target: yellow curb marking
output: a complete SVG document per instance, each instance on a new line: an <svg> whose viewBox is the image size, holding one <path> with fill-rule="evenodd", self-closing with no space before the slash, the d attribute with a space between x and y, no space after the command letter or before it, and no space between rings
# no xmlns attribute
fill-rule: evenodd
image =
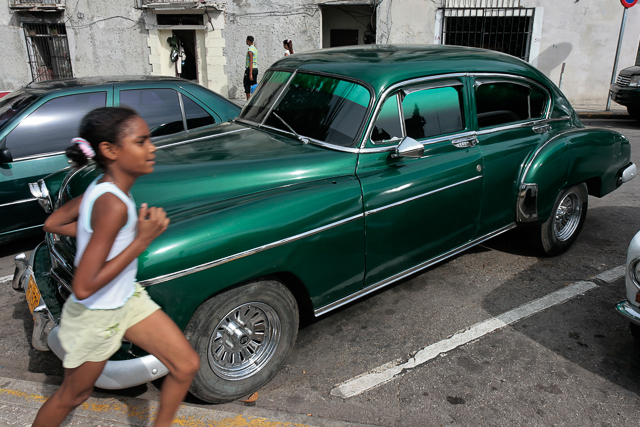
<svg viewBox="0 0 640 427"><path fill-rule="evenodd" d="M173 420L173 425L189 427L310 427L306 424L290 423L286 422L270 421L264 418L253 417L249 416L238 415L215 421L200 419L191 416L180 416ZM120 413L130 417L132 416L140 419L152 421L154 419L150 414L155 413L156 405L131 405L124 403L108 403L86 402L81 405L81 409L87 410L100 413L110 411ZM6 388L0 388L0 394L8 395L21 398L27 401L34 401L39 403L43 403L49 398L46 396ZM186 408L183 404L179 408ZM212 413L216 410L210 410Z"/></svg>

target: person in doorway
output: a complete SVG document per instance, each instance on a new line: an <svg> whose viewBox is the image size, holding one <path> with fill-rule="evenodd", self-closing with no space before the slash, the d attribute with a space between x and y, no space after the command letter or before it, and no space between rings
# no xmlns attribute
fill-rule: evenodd
<svg viewBox="0 0 640 427"><path fill-rule="evenodd" d="M32 427L54 427L60 425L71 411L88 399L109 358L119 349L124 338L157 357L170 370L162 385L160 404L154 422L155 427L169 427L199 367L199 358L179 328L148 295L145 289L135 282L138 256L167 228L169 221L163 209L142 204L138 211L129 191L137 178L153 172L156 147L151 143L148 125L134 110L122 107L103 107L91 111L81 121L79 138L74 138L66 154L77 166L82 166L92 159L104 172L89 185L84 194L63 205L48 217L44 226L45 231L76 238L75 273L72 284L72 293L63 306L58 338L66 353L63 360L64 378L62 386L41 406Z"/></svg>
<svg viewBox="0 0 640 427"><path fill-rule="evenodd" d="M288 56L294 53L292 42L292 40L291 39L287 39L283 41L283 46L285 50L284 56Z"/></svg>
<svg viewBox="0 0 640 427"><path fill-rule="evenodd" d="M257 84L258 71L257 64L258 49L254 45L254 38L251 36L247 36L246 41L248 48L246 55L246 66L245 70L243 83L247 101L251 94L251 87L255 84Z"/></svg>

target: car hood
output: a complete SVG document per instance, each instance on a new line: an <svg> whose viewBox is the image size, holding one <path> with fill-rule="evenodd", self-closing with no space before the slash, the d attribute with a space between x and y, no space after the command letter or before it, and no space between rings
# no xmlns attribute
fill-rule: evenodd
<svg viewBox="0 0 640 427"><path fill-rule="evenodd" d="M313 181L355 174L357 155L300 143L296 139L237 124L229 123L190 133L190 138L170 141L158 146L154 173L139 178L131 191L137 204L146 203L164 208L170 216L178 216L193 209L220 201L269 190Z"/></svg>
<svg viewBox="0 0 640 427"><path fill-rule="evenodd" d="M626 68L620 71L619 75L625 76L640 75L640 66L631 66L633 67Z"/></svg>

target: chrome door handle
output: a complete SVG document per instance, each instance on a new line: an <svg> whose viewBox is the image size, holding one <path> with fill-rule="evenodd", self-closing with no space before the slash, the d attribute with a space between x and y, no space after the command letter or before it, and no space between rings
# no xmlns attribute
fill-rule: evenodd
<svg viewBox="0 0 640 427"><path fill-rule="evenodd" d="M534 132L539 134L549 132L550 128L551 128L549 124L546 124L542 125L534 126L532 129Z"/></svg>
<svg viewBox="0 0 640 427"><path fill-rule="evenodd" d="M458 148L468 148L473 147L477 145L478 141L476 137L467 138L463 138L455 139L451 141L452 145L453 145Z"/></svg>

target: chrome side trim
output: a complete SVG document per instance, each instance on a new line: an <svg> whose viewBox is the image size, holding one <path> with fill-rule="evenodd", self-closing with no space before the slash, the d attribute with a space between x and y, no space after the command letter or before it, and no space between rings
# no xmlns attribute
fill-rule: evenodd
<svg viewBox="0 0 640 427"><path fill-rule="evenodd" d="M19 204L36 201L38 200L35 198L30 198L32 199L27 199L11 202L4 204L0 205L0 209L2 207Z"/></svg>
<svg viewBox="0 0 640 427"><path fill-rule="evenodd" d="M72 285L58 275L53 268L50 271L50 273L51 277L55 280L61 285L70 293L72 293Z"/></svg>
<svg viewBox="0 0 640 427"><path fill-rule="evenodd" d="M371 215L399 205L401 205L432 194L448 189L470 182L483 178L481 174L472 178L468 179L434 190L406 199L387 205L374 209L369 210L365 212L365 216Z"/></svg>
<svg viewBox="0 0 640 427"><path fill-rule="evenodd" d="M64 151L60 151L58 152L54 152L37 154L37 155L26 156L14 159L13 162L27 160L28 160L51 157L64 154L66 153Z"/></svg>
<svg viewBox="0 0 640 427"><path fill-rule="evenodd" d="M523 185L524 181L533 162L537 156L542 150L546 146L553 141L565 135L576 131L576 129L572 129L572 130L558 134L553 137L549 139L536 150L527 163L521 176L520 180L519 187Z"/></svg>
<svg viewBox="0 0 640 427"><path fill-rule="evenodd" d="M246 131L250 129L244 128L242 129L238 129L231 131L226 132L215 135L210 135L191 139L174 143L158 146L157 150L175 146L182 145L205 139L211 139L231 134Z"/></svg>
<svg viewBox="0 0 640 427"><path fill-rule="evenodd" d="M304 238L353 221L364 217L364 214L358 214L330 224L280 240L238 253L219 259L176 272L160 276L150 279L139 281L140 286L151 286L191 274L215 267L222 264L251 255Z"/></svg>
<svg viewBox="0 0 640 427"><path fill-rule="evenodd" d="M352 302L411 275L417 272L458 254L470 248L518 226L514 223L465 244L446 253L422 263L361 290L353 294L325 306L313 311L316 317L323 315L329 312Z"/></svg>
<svg viewBox="0 0 640 427"><path fill-rule="evenodd" d="M532 222L538 220L537 202L538 188L538 184L522 184L518 193L517 206L517 222Z"/></svg>
<svg viewBox="0 0 640 427"><path fill-rule="evenodd" d="M533 120L524 122L519 122L515 124L511 124L503 126L494 127L489 129L479 130L476 134L481 135L489 134L501 131L522 128L532 126L539 124L546 124L547 119L537 119Z"/></svg>

